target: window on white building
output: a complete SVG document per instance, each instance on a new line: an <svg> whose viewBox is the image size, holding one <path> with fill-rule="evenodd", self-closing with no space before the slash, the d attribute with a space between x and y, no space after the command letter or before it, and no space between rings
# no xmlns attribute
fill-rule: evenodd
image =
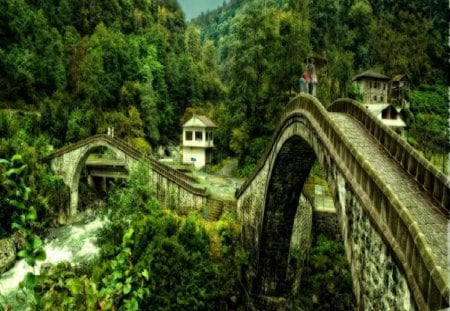
<svg viewBox="0 0 450 311"><path fill-rule="evenodd" d="M375 101L377 101L377 96L374 96L373 99Z"/></svg>
<svg viewBox="0 0 450 311"><path fill-rule="evenodd" d="M190 141L192 141L193 137L193 135L192 131L186 131L185 134L185 140Z"/></svg>
<svg viewBox="0 0 450 311"><path fill-rule="evenodd" d="M203 139L203 132L197 131L195 133L195 140L198 141L202 141Z"/></svg>

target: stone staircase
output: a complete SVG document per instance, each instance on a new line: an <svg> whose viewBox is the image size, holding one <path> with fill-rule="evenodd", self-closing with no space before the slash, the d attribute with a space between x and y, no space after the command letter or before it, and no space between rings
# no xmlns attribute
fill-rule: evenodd
<svg viewBox="0 0 450 311"><path fill-rule="evenodd" d="M236 212L237 202L233 200L229 200L219 199L208 198L208 202L207 205L208 209L206 217L206 220L211 221L217 221L221 216L223 212Z"/></svg>
<svg viewBox="0 0 450 311"><path fill-rule="evenodd" d="M209 221L215 221L219 219L223 211L224 207L224 202L220 200L212 199L210 199L208 203L208 213L206 219Z"/></svg>

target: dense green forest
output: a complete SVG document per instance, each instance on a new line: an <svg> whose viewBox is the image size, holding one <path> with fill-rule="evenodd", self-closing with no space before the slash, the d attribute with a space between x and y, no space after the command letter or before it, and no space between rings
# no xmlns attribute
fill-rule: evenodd
<svg viewBox="0 0 450 311"><path fill-rule="evenodd" d="M247 176L260 158L286 104L299 91L298 82L308 56L317 54L328 61L320 73L317 97L326 106L338 98L352 96L352 76L370 68L386 75L406 74L413 84L408 97L411 107L406 113L409 130L408 140L445 171L444 156L448 151L448 127L447 80L449 71L447 37L448 6L444 0L389 1L385 0L230 0L216 10L203 14L188 25L176 0L0 0L0 238L19 231L25 239L24 249L18 253L32 266L45 257L41 238L68 204L69 191L60 178L53 176L44 158L52 150L114 127L116 135L127 140L143 151L150 153L160 145L178 144L181 131L181 121L193 112L206 114L219 125L215 138L215 158L218 162L229 157L239 158L239 175ZM245 254L239 247L239 227L233 214L227 214L217 223L206 225L199 215L181 216L174 211L160 209L141 169L131 176L127 186L110 191L107 200L110 222L100 234L101 255L98 260L77 268L63 265L52 268L52 273L38 277L30 273L23 284L25 299L30 308L38 310L90 310L95 309L138 310L141 305L152 305L155 309L169 310L179 306L189 306L199 310L236 309L243 299L239 281L239 266L245 262ZM327 275L335 263L321 265L324 275L309 275L304 281L320 290L317 279ZM314 256L328 256L339 247L320 240L319 251ZM351 300L345 294L336 304ZM307 305L308 298L300 297L300 304ZM321 297L333 300L327 291ZM344 260L337 255L339 266Z"/></svg>
<svg viewBox="0 0 450 311"><path fill-rule="evenodd" d="M180 126L179 119L187 107L199 102L216 102L223 97L224 93L214 67L214 47L206 43L201 46L195 32L186 27L183 13L176 1L2 1L0 5L0 104L5 108L15 108L42 112L41 132L48 135L55 147L84 138L97 132L105 132L106 127L115 126L117 135L138 140L138 145L145 147L145 140L152 145L178 139Z"/></svg>
<svg viewBox="0 0 450 311"><path fill-rule="evenodd" d="M298 80L305 67L305 59L309 56L321 56L327 60L327 65L319 74L317 96L324 105L328 105L338 98L352 96L352 77L365 70L372 69L391 77L398 74L405 74L412 83L409 99L412 107L407 122L412 134L410 142L430 159L432 154L440 154L440 164L444 153L441 146L448 145L448 110L446 90L449 69L448 60L449 48L447 42L449 12L446 1L422 1L342 0L325 1L259 0L251 1L231 0L218 9L201 15L192 22L201 30L202 40L212 40L217 48L220 77L229 90L229 102L222 106L221 114L217 117L222 130L223 148L229 148L225 153L234 152L239 156L244 173L249 171L262 152L277 120L277 113L282 109L294 92L299 92ZM424 119L434 119L432 128L425 126Z"/></svg>
<svg viewBox="0 0 450 311"><path fill-rule="evenodd" d="M177 1L39 1L1 1L0 13L0 107L39 112L42 119L35 130L49 138L49 143L56 147L105 131L108 126L115 126L116 135L127 139L143 150L150 152L156 145L179 141L180 121L186 111L206 113L219 124L216 155L218 160L231 156L239 156L242 175L246 175L252 170L276 124L278 114L298 89L298 80L304 68L304 59L310 55L319 55L327 59L327 65L321 73L317 96L325 106L337 98L352 96L352 78L356 73L372 68L386 75L405 74L414 84L411 92L412 110L408 122L411 128L422 128L422 119L436 119L433 133L444 133L423 152L430 158L433 153L442 153L441 142L446 138L446 96L438 88L447 84L448 62L447 30L448 10L444 0L426 1L339 0L329 1L258 0L251 1L231 0L216 10L203 14L187 26ZM425 148L421 137L413 137L412 142L419 148ZM421 94L434 89L432 97ZM421 106L428 108L417 118Z"/></svg>

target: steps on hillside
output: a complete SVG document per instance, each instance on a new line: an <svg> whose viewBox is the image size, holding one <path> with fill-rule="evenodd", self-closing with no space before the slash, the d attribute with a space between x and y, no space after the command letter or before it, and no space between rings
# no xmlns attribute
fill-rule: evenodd
<svg viewBox="0 0 450 311"><path fill-rule="evenodd" d="M205 218L209 221L216 221L221 217L224 212L235 212L237 207L237 201L233 200L220 199L216 199L208 198L208 201L206 207L206 211L207 213Z"/></svg>
<svg viewBox="0 0 450 311"><path fill-rule="evenodd" d="M208 210L208 214L206 219L209 221L215 221L219 219L223 211L224 205L223 201L211 199L210 201L209 199Z"/></svg>

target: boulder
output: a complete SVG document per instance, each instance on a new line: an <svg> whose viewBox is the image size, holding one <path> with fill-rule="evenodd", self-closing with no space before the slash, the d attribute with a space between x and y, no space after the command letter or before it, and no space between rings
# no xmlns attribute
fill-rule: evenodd
<svg viewBox="0 0 450 311"><path fill-rule="evenodd" d="M14 241L10 238L0 239L0 274L2 274L6 271L7 271L14 265L16 258L16 247Z"/></svg>
<svg viewBox="0 0 450 311"><path fill-rule="evenodd" d="M16 231L11 237L11 238L15 244L16 248L16 250L20 250L24 248L25 248L25 241L23 235L20 231Z"/></svg>

